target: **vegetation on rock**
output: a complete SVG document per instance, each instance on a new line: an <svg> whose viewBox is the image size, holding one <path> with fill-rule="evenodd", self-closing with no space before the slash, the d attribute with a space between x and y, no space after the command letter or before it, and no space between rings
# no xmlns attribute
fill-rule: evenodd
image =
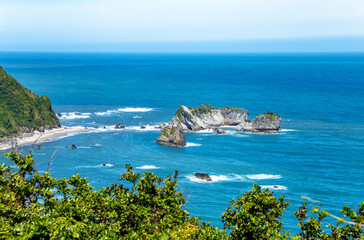
<svg viewBox="0 0 364 240"><path fill-rule="evenodd" d="M262 191L259 185L254 185L253 189L230 203L230 207L223 213L222 218L225 228L231 229L230 235L226 232L203 222L198 218L190 216L184 208L186 200L182 192L177 190L178 186L177 182L178 172L163 179L158 177L153 173L136 173L130 165L126 165L126 172L121 175L120 181L125 181L128 187L121 184L115 184L96 191L89 185L89 181L77 174L68 178L56 179L52 177L48 170L41 174L35 168L32 154L24 156L13 152L4 154L13 162L14 166L8 166L4 163L0 164L0 239L7 239L298 239L364 239L363 231L364 219L364 202L360 204L360 208L356 211L346 206L341 211L349 220L339 218L338 225L345 223L342 227L330 225L331 233L326 233L321 227L321 220L331 214L321 210L319 206L311 210L312 214L308 216L305 201L296 214L302 231L296 235L291 235L283 229L280 217L289 204L284 201L284 196L274 197L271 191L266 189Z"/></svg>
<svg viewBox="0 0 364 240"><path fill-rule="evenodd" d="M267 110L267 113L261 114L263 115L269 119L273 120L273 119L277 117L280 118L280 116L275 114L271 111Z"/></svg>
<svg viewBox="0 0 364 240"><path fill-rule="evenodd" d="M1 66L0 69L0 139L5 137L19 134L22 132L31 132L35 130L47 129L48 128L60 127L60 122L52 108L50 99L46 96L40 97L24 87L12 77L5 72Z"/></svg>
<svg viewBox="0 0 364 240"><path fill-rule="evenodd" d="M196 109L199 114L202 114L211 113L213 109L217 109L216 108L211 106L208 104L202 104L198 106L197 109Z"/></svg>
<svg viewBox="0 0 364 240"><path fill-rule="evenodd" d="M182 147L186 145L185 137L183 132L180 126L169 126L165 128L164 129L157 139L156 142L159 144L163 145L167 145L175 147Z"/></svg>

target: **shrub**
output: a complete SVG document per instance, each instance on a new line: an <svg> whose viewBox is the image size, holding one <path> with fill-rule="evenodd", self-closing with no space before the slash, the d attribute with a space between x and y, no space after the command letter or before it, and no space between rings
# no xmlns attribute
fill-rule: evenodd
<svg viewBox="0 0 364 240"><path fill-rule="evenodd" d="M283 225L280 220L281 216L290 203L284 201L284 196L279 196L279 198L274 197L272 192L267 189L261 192L261 186L254 184L253 189L245 193L242 197L238 197L237 199L230 202L230 207L223 213L222 218L225 228L231 229L231 235L233 239L278 239L281 237L280 233L283 229Z"/></svg>

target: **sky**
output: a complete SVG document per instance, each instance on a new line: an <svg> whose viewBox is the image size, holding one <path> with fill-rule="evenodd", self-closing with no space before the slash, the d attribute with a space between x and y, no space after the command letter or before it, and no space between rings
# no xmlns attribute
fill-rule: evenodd
<svg viewBox="0 0 364 240"><path fill-rule="evenodd" d="M161 52L225 52L247 52L324 51L364 51L364 0L195 0L64 0L60 1L38 0L0 0L0 51L52 51Z"/></svg>

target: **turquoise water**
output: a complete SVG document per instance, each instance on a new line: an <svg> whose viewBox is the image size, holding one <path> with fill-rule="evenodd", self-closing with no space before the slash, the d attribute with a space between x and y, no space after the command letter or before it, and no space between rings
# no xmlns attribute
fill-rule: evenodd
<svg viewBox="0 0 364 240"><path fill-rule="evenodd" d="M49 158L59 146L79 145L79 149L61 148L55 155L51 173L59 178L78 173L88 178L97 190L118 181L128 162L139 171L152 171L163 177L173 173L175 169L179 170L179 186L185 191L188 201L186 208L193 216L201 216L203 220L222 228L220 216L229 205L229 201L249 190L255 182L266 187L279 186L273 190L275 195L284 195L291 203L283 218L285 227L294 233L298 231L294 214L302 201L301 196L308 196L322 202L323 208L335 214L344 205L357 206L364 198L364 54L247 54L243 55L187 54L99 54L4 53L0 54L0 65L22 84L39 95L48 95L52 101L55 111L63 113L62 125L92 127L98 125L99 129L91 132L58 138L43 144L44 149L35 149L35 157L39 171L44 171ZM180 149L157 145L154 141L160 133L152 127L171 120L179 105L195 106L205 103L217 107L230 106L248 109L252 120L257 114L270 110L282 117L281 127L283 131L276 133L253 134L235 131L232 127L225 136L209 132L185 133L189 147ZM214 181L210 183L198 182L192 177L195 172L203 172L212 175ZM114 130L113 126L119 123L127 127L123 130ZM140 125L148 125L144 131L140 129ZM30 146L24 146L23 151L28 151ZM139 109L129 109L135 105Z"/></svg>

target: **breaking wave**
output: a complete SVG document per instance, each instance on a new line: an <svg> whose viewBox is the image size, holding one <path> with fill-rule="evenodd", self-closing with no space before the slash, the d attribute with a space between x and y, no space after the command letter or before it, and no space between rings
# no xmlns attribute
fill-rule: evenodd
<svg viewBox="0 0 364 240"><path fill-rule="evenodd" d="M193 182L204 183L211 183L225 181L244 181L246 180L245 177L235 174L230 174L226 175L209 175L212 181L208 181L199 179L197 178L193 175L187 175L186 178L191 181Z"/></svg>
<svg viewBox="0 0 364 240"><path fill-rule="evenodd" d="M287 190L287 187L286 186L278 185L262 185L261 188L264 189L268 188L270 190Z"/></svg>
<svg viewBox="0 0 364 240"><path fill-rule="evenodd" d="M192 147L201 146L202 144L197 143L187 142L185 147Z"/></svg>
<svg viewBox="0 0 364 240"><path fill-rule="evenodd" d="M134 107L128 107L124 108L120 108L112 110L108 110L103 112L95 112L95 114L101 116L110 115L114 113L123 112L146 112L151 111L154 109L152 108ZM139 116L138 117L139 119Z"/></svg>
<svg viewBox="0 0 364 240"><path fill-rule="evenodd" d="M246 175L247 178L252 179L260 180L265 179L280 179L281 177L281 175L277 175L265 174L249 174L251 175Z"/></svg>
<svg viewBox="0 0 364 240"><path fill-rule="evenodd" d="M143 165L145 166L137 167L135 168L137 169L158 169L160 168L153 165Z"/></svg>
<svg viewBox="0 0 364 240"><path fill-rule="evenodd" d="M75 112L63 113L65 112L59 114L62 116L58 116L58 118L63 119L75 119L86 118L90 118L91 113L87 113Z"/></svg>

